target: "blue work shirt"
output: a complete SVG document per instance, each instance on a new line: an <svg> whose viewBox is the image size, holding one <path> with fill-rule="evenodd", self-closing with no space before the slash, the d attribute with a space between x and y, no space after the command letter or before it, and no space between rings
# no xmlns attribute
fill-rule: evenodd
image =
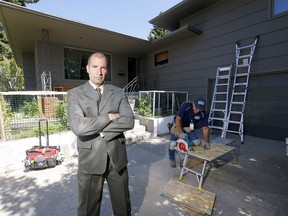
<svg viewBox="0 0 288 216"><path fill-rule="evenodd" d="M177 114L174 118L174 123L176 119L176 116L178 116L182 119L181 120L182 127L189 127L191 122L195 123L194 124L194 126L197 130L197 128L208 127L208 115L206 111L201 111L198 113L194 113L193 108L192 102L186 102L182 103L179 110Z"/></svg>

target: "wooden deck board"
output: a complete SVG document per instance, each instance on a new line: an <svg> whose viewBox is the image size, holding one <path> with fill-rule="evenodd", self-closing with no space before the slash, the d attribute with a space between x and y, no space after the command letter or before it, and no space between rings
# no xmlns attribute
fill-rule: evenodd
<svg viewBox="0 0 288 216"><path fill-rule="evenodd" d="M183 205L179 204L178 205L190 216L195 216L199 215L199 212L197 212Z"/></svg>
<svg viewBox="0 0 288 216"><path fill-rule="evenodd" d="M160 194L172 200L177 203L195 211L201 213L205 213L211 215L212 213L213 208L215 200L216 194L213 193L208 191L191 186L182 182L178 180L172 179L170 179L166 185L163 188Z"/></svg>

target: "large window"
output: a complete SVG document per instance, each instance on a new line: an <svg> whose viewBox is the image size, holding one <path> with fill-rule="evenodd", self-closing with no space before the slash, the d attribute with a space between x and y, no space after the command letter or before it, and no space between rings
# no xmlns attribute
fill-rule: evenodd
<svg viewBox="0 0 288 216"><path fill-rule="evenodd" d="M288 12L288 0L272 0L272 15L275 16L283 13Z"/></svg>
<svg viewBox="0 0 288 216"><path fill-rule="evenodd" d="M86 70L86 66L88 61L89 56L94 52L79 50L68 48L64 48L64 61L65 79L82 80L88 80L89 78L88 74ZM109 69L106 76L106 81L111 81L110 66L110 55L106 54L105 55L107 59L107 65Z"/></svg>

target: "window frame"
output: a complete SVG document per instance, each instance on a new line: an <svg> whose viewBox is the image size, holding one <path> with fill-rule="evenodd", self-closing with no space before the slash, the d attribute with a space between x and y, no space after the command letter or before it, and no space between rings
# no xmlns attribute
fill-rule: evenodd
<svg viewBox="0 0 288 216"><path fill-rule="evenodd" d="M281 16L286 15L288 14L288 6L287 9L281 12L277 13L275 13L275 4L276 4L278 0L270 0L270 17L272 18ZM287 5L288 4L288 0L285 0L283 1L287 1Z"/></svg>
<svg viewBox="0 0 288 216"><path fill-rule="evenodd" d="M153 66L156 67L164 66L165 65L170 64L170 49L164 49L153 53ZM162 60L158 62L157 61L157 56L161 55L162 54L167 55L167 59Z"/></svg>
<svg viewBox="0 0 288 216"><path fill-rule="evenodd" d="M67 80L71 80L69 81L76 80L80 81L85 80L89 80L89 78L88 74L86 70L86 66L87 64L88 58L92 53L99 52L99 51L88 50L65 46L64 48L63 46L63 57L64 75L64 79ZM84 62L82 62L83 60L83 55L82 53L82 57L78 66L80 66L79 69L80 69L79 72L80 73L78 77L74 78L69 77L66 71L67 66L66 65L66 54L65 50L72 50L77 52L81 54L81 52L86 54L86 58ZM107 66L108 70L105 79L105 81L111 81L111 69L111 54L102 52L106 57L107 59Z"/></svg>

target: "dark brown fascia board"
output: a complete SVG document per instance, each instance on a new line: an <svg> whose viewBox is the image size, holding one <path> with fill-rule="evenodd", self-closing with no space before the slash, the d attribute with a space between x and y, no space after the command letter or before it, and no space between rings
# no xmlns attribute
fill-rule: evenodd
<svg viewBox="0 0 288 216"><path fill-rule="evenodd" d="M202 34L202 31L189 25L187 25L187 30L188 30L194 33L199 35Z"/></svg>

